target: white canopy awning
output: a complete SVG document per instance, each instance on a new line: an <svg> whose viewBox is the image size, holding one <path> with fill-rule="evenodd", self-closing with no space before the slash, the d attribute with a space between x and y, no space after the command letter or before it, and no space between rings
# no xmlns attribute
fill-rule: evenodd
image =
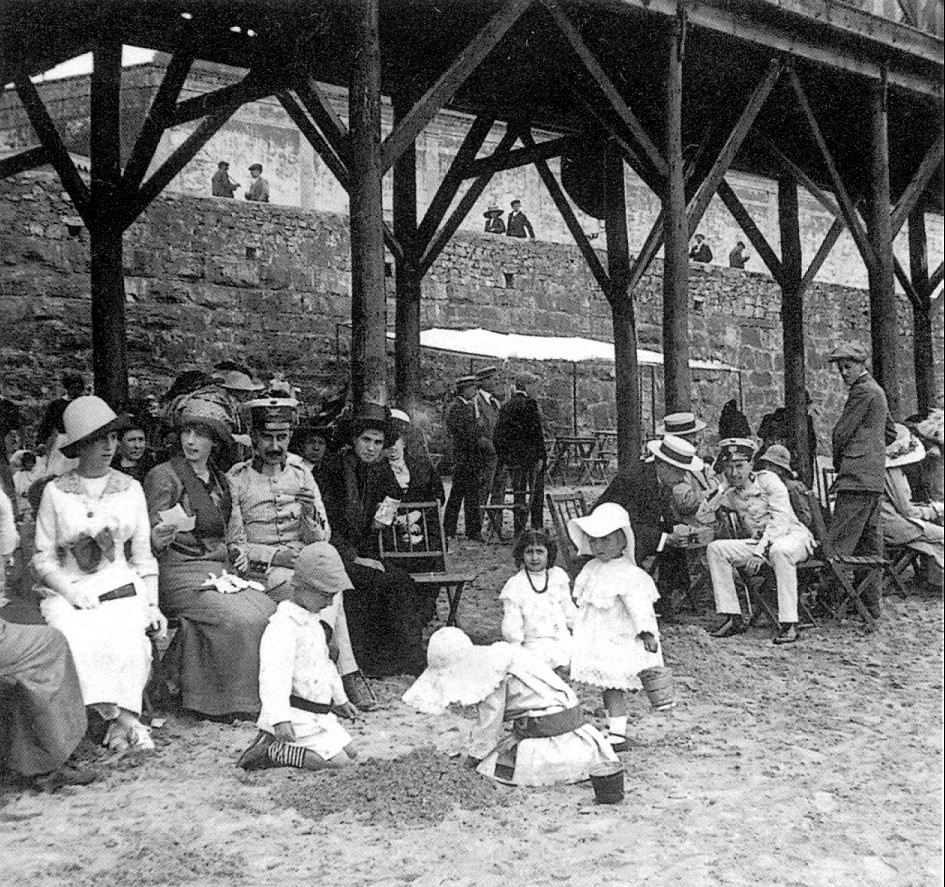
<svg viewBox="0 0 945 887"><path fill-rule="evenodd" d="M615 359L613 343L578 337L540 336L496 332L480 328L461 330L433 328L421 331L420 342L422 347L467 355L503 359L516 359L539 361L551 360L576 363L596 360L614 363ZM691 360L689 364L692 369L737 372L738 368L719 361ZM638 364L645 366L662 366L664 357L661 353L645 349L637 349ZM388 339L394 339L394 333L387 332Z"/></svg>

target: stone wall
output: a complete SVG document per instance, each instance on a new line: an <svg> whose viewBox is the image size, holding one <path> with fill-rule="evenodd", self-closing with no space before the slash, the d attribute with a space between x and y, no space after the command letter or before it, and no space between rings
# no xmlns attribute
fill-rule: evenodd
<svg viewBox="0 0 945 887"><path fill-rule="evenodd" d="M161 392L182 369L208 366L227 355L243 358L265 375L283 371L310 399L346 378L349 334L340 324L349 319L350 259L346 216L298 209L171 195L159 198L125 236L126 301L131 374L137 390ZM0 358L8 391L32 409L56 392L58 375L63 368L88 369L90 362L88 231L65 224L76 214L53 174L33 173L0 181ZM478 327L544 335L574 335L610 339L610 312L576 247L460 232L424 281L423 326ZM754 428L762 415L783 401L779 291L766 275L711 266L692 266L690 279L693 357L721 361L741 368L742 406ZM816 283L807 300L809 389L817 406L820 443L842 404L843 390L824 359L834 343L853 337L868 343L867 294L860 290ZM614 426L613 365L594 363L578 367L578 421L582 428ZM543 377L543 408L551 424L564 431L571 423L572 365L564 360L530 367ZM423 352L424 392L431 419L438 417L452 377L487 361ZM637 289L639 346L660 351L661 267L657 261ZM714 426L724 400L740 394L737 374L696 371L693 390L695 407ZM900 304L904 401L909 412L915 400L911 374L911 312L903 299ZM641 371L645 424L662 411L660 371ZM942 313L938 310L936 339L938 391L942 380ZM514 360L507 369L505 380L528 365ZM393 287L390 279L390 317L393 321Z"/></svg>

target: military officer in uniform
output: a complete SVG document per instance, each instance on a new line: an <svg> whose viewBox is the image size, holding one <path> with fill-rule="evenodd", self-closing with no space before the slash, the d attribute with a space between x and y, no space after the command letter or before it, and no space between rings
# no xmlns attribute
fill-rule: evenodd
<svg viewBox="0 0 945 887"><path fill-rule="evenodd" d="M324 557L340 561L336 550L330 544L331 531L317 484L308 468L289 458L288 445L298 421L298 402L290 397L265 397L247 402L250 417L253 458L234 466L228 474L233 498L233 517L237 528L236 535L245 539L245 547L250 563L250 576L264 583L268 594L278 603L289 597L294 568L300 554L308 545L325 549ZM332 573L346 578L330 605L318 615L332 630L338 653L337 665L349 699L358 707L365 710L373 707L352 650L342 597L352 586L340 562Z"/></svg>

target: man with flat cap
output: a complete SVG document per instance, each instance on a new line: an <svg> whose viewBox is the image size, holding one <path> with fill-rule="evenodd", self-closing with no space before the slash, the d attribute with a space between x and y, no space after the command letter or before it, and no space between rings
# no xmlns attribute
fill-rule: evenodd
<svg viewBox="0 0 945 887"><path fill-rule="evenodd" d="M868 355L865 348L856 341L836 346L830 356L848 390L848 399L832 434L833 465L837 475L832 487L836 500L829 530L829 544L836 555L883 555L883 538L880 517L880 504L885 481L885 447L896 439L896 432L884 391L867 370ZM881 577L872 579L860 597L874 618L881 614Z"/></svg>
<svg viewBox="0 0 945 887"><path fill-rule="evenodd" d="M218 171L212 176L211 184L212 196L228 198L233 198L234 192L240 188L240 184L231 180L228 175L229 163L221 160L218 164Z"/></svg>
<svg viewBox="0 0 945 887"><path fill-rule="evenodd" d="M253 181L247 192L244 196L246 200L256 202L264 202L268 203L270 198L268 181L261 175L263 169L262 165L258 163L254 163L248 168Z"/></svg>
<svg viewBox="0 0 945 887"><path fill-rule="evenodd" d="M480 442L480 433L476 417L475 400L479 382L475 375L465 375L456 380L455 395L446 412L446 426L451 438L454 465L451 489L444 512L444 533L448 539L455 537L461 505L464 513L466 539L481 541L481 516L479 496L479 470L483 460Z"/></svg>
<svg viewBox="0 0 945 887"><path fill-rule="evenodd" d="M263 582L270 597L277 603L289 597L294 569L300 554L307 547L318 547L322 560L337 561L332 572L341 585L330 606L319 614L331 629L338 654L337 666L349 698L359 708L367 709L371 707L352 648L342 596L353 587L330 542L332 533L319 489L309 470L288 457L288 445L298 421L298 401L289 398L265 397L247 402L254 453L251 459L237 464L228 472L233 502L233 519L237 544L243 544L250 562L250 578Z"/></svg>
<svg viewBox="0 0 945 887"><path fill-rule="evenodd" d="M499 411L493 437L499 467L496 471L510 471L515 504L528 505L527 509L516 509L514 515L515 534L519 533L524 529L527 511L533 528L543 527L544 483L547 456L545 447L542 418L537 401L533 395L537 377L526 371L516 376L511 395Z"/></svg>

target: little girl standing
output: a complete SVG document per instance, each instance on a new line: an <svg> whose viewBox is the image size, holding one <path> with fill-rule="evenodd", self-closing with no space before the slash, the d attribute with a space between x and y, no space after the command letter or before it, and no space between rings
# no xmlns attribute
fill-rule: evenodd
<svg viewBox="0 0 945 887"><path fill-rule="evenodd" d="M587 516L569 520L568 531L580 554L592 554L595 558L584 566L575 583L575 597L578 609L574 630L571 673L572 679L600 687L608 717L608 738L615 751L626 751L627 700L625 691L640 688L639 671L664 664L653 605L659 596L652 578L634 563L634 538L627 510L614 503L603 503Z"/></svg>
<svg viewBox="0 0 945 887"><path fill-rule="evenodd" d="M564 570L554 565L558 547L543 529L525 529L517 539L513 551L514 560L520 570L507 581L500 594L504 609L502 632L504 641L527 648L561 674L570 665L572 640L570 631L574 623L576 608L571 597L569 578Z"/></svg>

